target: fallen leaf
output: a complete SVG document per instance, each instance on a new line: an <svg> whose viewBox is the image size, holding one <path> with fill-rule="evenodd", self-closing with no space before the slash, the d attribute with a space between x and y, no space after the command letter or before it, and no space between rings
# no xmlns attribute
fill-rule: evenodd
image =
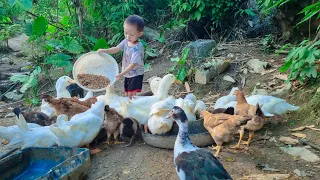
<svg viewBox="0 0 320 180"><path fill-rule="evenodd" d="M261 75L263 75L276 71L276 69L271 69L269 70L263 70L261 73Z"/></svg>
<svg viewBox="0 0 320 180"><path fill-rule="evenodd" d="M190 86L188 82L185 82L185 87L187 92L190 92L191 90Z"/></svg>
<svg viewBox="0 0 320 180"><path fill-rule="evenodd" d="M246 83L246 78L244 77L242 77L241 82L242 89L245 85Z"/></svg>
<svg viewBox="0 0 320 180"><path fill-rule="evenodd" d="M283 136L279 138L279 141L284 142L282 143L293 145L299 143L299 141L290 137L285 137Z"/></svg>
<svg viewBox="0 0 320 180"><path fill-rule="evenodd" d="M234 160L235 159L228 157L230 158L226 158L226 161L229 162L233 162Z"/></svg>
<svg viewBox="0 0 320 180"><path fill-rule="evenodd" d="M288 79L288 75L286 74L277 74L279 75L275 75L274 78L277 78L283 80L287 80Z"/></svg>
<svg viewBox="0 0 320 180"><path fill-rule="evenodd" d="M293 131L301 131L305 129L306 128L312 128L316 127L313 125L309 125L311 126L303 126L293 129L290 130Z"/></svg>
<svg viewBox="0 0 320 180"><path fill-rule="evenodd" d="M301 138L306 138L308 136L306 134L298 133L291 133L291 135Z"/></svg>

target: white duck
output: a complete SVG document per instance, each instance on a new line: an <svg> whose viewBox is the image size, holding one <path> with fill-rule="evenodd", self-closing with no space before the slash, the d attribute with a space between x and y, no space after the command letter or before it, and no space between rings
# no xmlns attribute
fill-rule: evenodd
<svg viewBox="0 0 320 180"><path fill-rule="evenodd" d="M196 104L191 100L184 98L186 99L178 98L180 99L176 99L175 104L175 106L177 106L183 109L185 113L186 114L189 121L196 121L196 116L194 110Z"/></svg>
<svg viewBox="0 0 320 180"><path fill-rule="evenodd" d="M168 114L170 110L174 107L175 102L175 98L173 96L169 96L169 97L159 102L155 103L152 105L150 113L149 112L150 117L148 121L148 127L151 133L154 134L163 134L171 130L173 123L173 119L171 118L165 118Z"/></svg>
<svg viewBox="0 0 320 180"><path fill-rule="evenodd" d="M97 97L99 101L100 100L102 100L106 103L105 104L110 106L110 107L115 109L116 111L120 113L121 112L120 101L129 101L130 99L129 97L121 96L117 95L115 91L114 85L110 85L107 89L105 95L101 95ZM150 81L150 88L154 95L156 92L159 86L161 79L160 77L156 77ZM144 96L134 96L133 99L138 99Z"/></svg>
<svg viewBox="0 0 320 180"><path fill-rule="evenodd" d="M90 109L83 113L78 114L74 116L68 122L66 116L60 116L57 119L57 127L50 126L51 131L56 135L56 141L59 146L76 147L80 147L85 145L88 147L92 141L98 134L103 124L104 114L104 101L97 101Z"/></svg>
<svg viewBox="0 0 320 180"><path fill-rule="evenodd" d="M19 129L19 133L18 131L12 138L7 146L8 149L20 148L22 149L30 147L51 147L55 145L56 145L55 138L55 136L50 129L49 126L41 126L39 127L33 126L33 128L28 128L32 126L27 124L24 118L20 113L16 118L16 123Z"/></svg>
<svg viewBox="0 0 320 180"><path fill-rule="evenodd" d="M198 100L197 99L196 104L194 111L195 113L199 113L204 110L206 110L207 106L205 104L202 100Z"/></svg>
<svg viewBox="0 0 320 180"><path fill-rule="evenodd" d="M57 95L55 96L58 98L64 97L66 98L70 98L71 96L69 92L67 91L66 87L71 84L74 83L74 80L67 76L61 76L57 81L55 86ZM50 107L48 103L43 100L42 99L42 104L40 108L43 113L47 114L50 118L54 116L55 114L54 110Z"/></svg>
<svg viewBox="0 0 320 180"><path fill-rule="evenodd" d="M158 88L157 92L154 96L150 96L140 97L138 99L134 99L131 101L121 101L121 114L125 117L131 117L136 119L140 124L145 124L144 129L146 133L147 131L147 123L149 119L149 115L151 108L151 106L155 103L160 101L163 100L168 97L168 93L169 89L173 83L177 82L177 83L181 84L182 83L178 80L176 78L173 74L167 74L162 78Z"/></svg>
<svg viewBox="0 0 320 180"><path fill-rule="evenodd" d="M160 83L161 82L161 78L160 77L156 77L152 79L149 84L150 84L150 88L153 94L156 94Z"/></svg>
<svg viewBox="0 0 320 180"><path fill-rule="evenodd" d="M20 133L20 129L19 129L18 125L12 125L14 126L3 127L5 126L0 126L0 138L10 141L11 141L11 140L16 134ZM30 129L34 128L41 127L40 125L33 123L27 123L27 127Z"/></svg>
<svg viewBox="0 0 320 180"><path fill-rule="evenodd" d="M236 101L236 96L234 95L233 94L235 90L238 90L238 87L233 87L228 95L220 97L216 102L214 106L214 109L220 108L225 106L227 104L231 102L232 101Z"/></svg>
<svg viewBox="0 0 320 180"><path fill-rule="evenodd" d="M117 95L115 91L114 85L110 85L106 90L106 91L105 95L101 95L96 98L99 100L103 100L105 104L105 105L109 105L110 107L115 109L118 112L120 112L120 101L127 101L131 99L129 97L121 96Z"/></svg>
<svg viewBox="0 0 320 180"><path fill-rule="evenodd" d="M261 106L261 108L265 116L283 115L284 114L288 111L295 111L299 109L299 106L295 106L288 103L283 99L271 96L263 95L252 95L248 97L246 97L247 102L250 104L255 106L258 102ZM220 108L226 108L231 107L235 108L236 106L236 101L232 101L227 104L221 107L217 107Z"/></svg>
<svg viewBox="0 0 320 180"><path fill-rule="evenodd" d="M94 95L92 91L88 91L85 97L81 98L79 98L80 101L84 101L94 96Z"/></svg>

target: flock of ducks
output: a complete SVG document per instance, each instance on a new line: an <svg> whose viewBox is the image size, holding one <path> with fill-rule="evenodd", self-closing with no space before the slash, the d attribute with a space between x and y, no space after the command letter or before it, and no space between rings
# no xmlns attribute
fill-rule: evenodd
<svg viewBox="0 0 320 180"><path fill-rule="evenodd" d="M247 143L249 145L254 132L263 126L263 122L257 128L258 119L267 116L281 115L289 111L296 111L299 107L288 104L285 100L271 96L253 95L248 97L244 97L243 93L234 87L229 94L218 99L214 107L217 113L212 113L208 111L204 102L196 98L195 94L189 93L183 98L177 98L169 95L169 90L173 83L180 83L173 74L168 74L161 78L157 77L150 82L150 86L153 96L136 96L132 99L122 96L116 94L113 86L108 87L105 94L97 97L97 101L86 111L75 115L71 118L61 113L57 118L55 123L49 126L42 126L32 123L27 123L23 115L17 109L16 125L7 127L0 126L0 137L9 141L7 149L34 147L50 147L54 145L72 147L80 147L84 146L89 147L89 145L98 134L102 128L104 119L104 113L106 105L114 109L124 117L129 117L137 120L140 125L143 125L145 133L149 131L153 134L164 134L170 131L175 121L179 127L179 131L174 148L174 162L179 179L188 179L191 177L201 179L232 179L221 164L211 152L197 147L191 142L188 132L188 121L197 121L196 113L199 113L204 119L204 126L211 134L217 145L217 157L223 143L231 140L234 134L240 132L240 141L234 148L239 148L245 129L249 129L250 134ZM64 76L59 78L56 84L56 98L72 98L66 87L74 82L71 78ZM41 112L46 114L50 118L55 116L55 111L46 100L42 100ZM94 96L92 92L88 92L86 96L78 100L83 101ZM256 127L251 130L252 126Z"/></svg>

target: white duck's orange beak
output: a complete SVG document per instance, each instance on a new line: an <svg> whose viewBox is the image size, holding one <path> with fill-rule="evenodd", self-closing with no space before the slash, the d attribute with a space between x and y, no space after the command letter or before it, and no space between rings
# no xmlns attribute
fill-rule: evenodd
<svg viewBox="0 0 320 180"><path fill-rule="evenodd" d="M175 83L180 84L181 84L183 83L179 80L177 79L176 78Z"/></svg>
<svg viewBox="0 0 320 180"><path fill-rule="evenodd" d="M71 79L67 82L71 84L76 84L76 81L70 78Z"/></svg>

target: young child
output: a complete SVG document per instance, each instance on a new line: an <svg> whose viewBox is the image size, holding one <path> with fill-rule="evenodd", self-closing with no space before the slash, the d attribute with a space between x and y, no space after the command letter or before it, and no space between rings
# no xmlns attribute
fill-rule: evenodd
<svg viewBox="0 0 320 180"><path fill-rule="evenodd" d="M143 35L144 23L143 19L137 15L131 15L127 17L124 23L124 32L125 38L120 44L115 47L112 47L108 49L100 49L97 51L98 53L103 52L110 54L114 54L119 52L119 51L123 50L122 68L122 72L116 76L117 81L123 77L125 77L124 86L124 90L127 96L131 98L136 95L137 92L141 92L142 88L144 71L144 61L143 63L144 55L144 49L142 43L137 39Z"/></svg>

